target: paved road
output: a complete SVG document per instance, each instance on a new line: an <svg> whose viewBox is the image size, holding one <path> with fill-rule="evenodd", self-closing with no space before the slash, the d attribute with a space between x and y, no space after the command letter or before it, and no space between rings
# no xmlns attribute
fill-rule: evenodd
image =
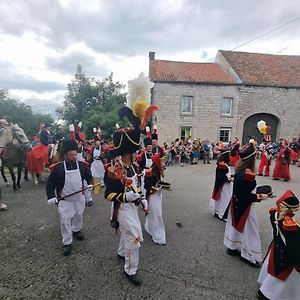
<svg viewBox="0 0 300 300"><path fill-rule="evenodd" d="M259 271L240 262L238 258L227 256L223 245L224 223L213 218L208 208L209 199L211 194L215 165L200 165L193 166L173 166L168 168L166 180L173 183L173 191L164 193L164 217L167 233L167 246L154 245L146 232L140 254L140 265L139 272L143 279L142 287L135 287L125 280L122 270L122 265L115 256L119 238L109 224L109 216L110 206L101 195L96 197L94 206L87 208L85 212L85 241L74 243L73 254L69 257L63 257L62 254L58 215L56 208L47 206L43 184L37 187L25 182L22 192L12 193L9 188L3 186L3 197L10 210L0 213L0 299L231 299L254 299L258 288L257 281ZM257 205L263 251L266 250L271 238L271 230L268 218L268 208L274 206L275 198ZM287 188L291 188L300 197L300 168L292 166L292 183L274 182L267 178L258 178L259 184L273 184L274 192L280 196ZM182 228L176 227L176 222L182 222ZM141 211L142 225L144 222L144 217Z"/></svg>

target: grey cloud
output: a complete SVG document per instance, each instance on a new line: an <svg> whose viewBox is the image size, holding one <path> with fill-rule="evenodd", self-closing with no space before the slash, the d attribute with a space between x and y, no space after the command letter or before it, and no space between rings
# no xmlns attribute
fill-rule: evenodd
<svg viewBox="0 0 300 300"><path fill-rule="evenodd" d="M47 91L54 91L61 90L65 88L65 85L56 82L48 81L41 81L34 79L36 78L29 77L25 77L21 75L18 75L13 77L7 78L8 77L2 78L0 76L0 88L4 88L20 90L30 90L42 92Z"/></svg>
<svg viewBox="0 0 300 300"><path fill-rule="evenodd" d="M61 90L65 89L65 85L57 82L51 81L42 81L29 76L24 76L26 75L16 73L12 64L5 62L0 61L0 67L1 71L0 76L0 88L14 89L19 90L30 90L42 92L48 91L52 91Z"/></svg>
<svg viewBox="0 0 300 300"><path fill-rule="evenodd" d="M110 1L102 1L100 10L87 10L76 1L71 7L63 7L58 0L47 1L21 0L2 0L0 7L1 16L6 14L9 18L2 18L1 23L3 32L20 35L26 32L34 32L45 37L49 45L55 48L63 49L72 43L83 41L91 48L97 52L130 56L138 54L145 54L150 50L156 50L163 54L194 49L204 50L209 47L215 47L221 45L228 49L293 18L300 14L300 8L297 0L286 1L276 0L253 0L243 1L229 0L225 1L209 0L184 0L181 7L172 6L166 7L167 1L149 1L131 0L125 2L120 0ZM287 38L299 33L299 23L290 26L265 39L281 35Z"/></svg>
<svg viewBox="0 0 300 300"><path fill-rule="evenodd" d="M42 95L37 97L29 98L22 101L31 107L34 113L48 114L52 115L54 118L58 118L55 110L62 105L63 101L63 95L57 96L50 99L44 99Z"/></svg>
<svg viewBox="0 0 300 300"><path fill-rule="evenodd" d="M105 77L110 73L108 69L105 64L99 65L94 57L90 55L78 51L67 54L63 55L59 57L46 57L46 64L49 69L52 70L67 74L74 74L76 71L77 65L80 64L85 74L90 75L88 76Z"/></svg>

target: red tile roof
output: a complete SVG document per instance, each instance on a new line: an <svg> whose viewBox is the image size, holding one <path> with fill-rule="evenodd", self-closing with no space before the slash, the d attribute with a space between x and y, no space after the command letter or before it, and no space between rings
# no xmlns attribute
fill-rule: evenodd
<svg viewBox="0 0 300 300"><path fill-rule="evenodd" d="M199 83L222 84L233 84L237 83L235 79L232 76L222 69L222 67L217 64L213 63L204 63L182 62L173 61L157 60L150 60L150 74L152 81L157 82L157 81L170 82L186 82Z"/></svg>
<svg viewBox="0 0 300 300"><path fill-rule="evenodd" d="M244 84L289 87L300 87L300 56L280 55L240 52L219 50L239 77Z"/></svg>

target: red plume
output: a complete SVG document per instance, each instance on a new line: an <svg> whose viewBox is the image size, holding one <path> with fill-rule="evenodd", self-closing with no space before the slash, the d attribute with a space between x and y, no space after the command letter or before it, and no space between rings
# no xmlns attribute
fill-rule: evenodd
<svg viewBox="0 0 300 300"><path fill-rule="evenodd" d="M152 112L155 110L159 111L159 107L156 105L152 105L148 107L145 113L145 116L143 122L140 127L142 129L144 129L150 117Z"/></svg>

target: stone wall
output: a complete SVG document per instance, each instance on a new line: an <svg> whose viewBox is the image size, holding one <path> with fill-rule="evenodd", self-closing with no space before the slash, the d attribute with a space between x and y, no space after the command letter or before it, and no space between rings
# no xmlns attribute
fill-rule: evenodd
<svg viewBox="0 0 300 300"><path fill-rule="evenodd" d="M153 114L153 121L157 120L160 143L173 141L176 137L180 137L180 130L181 126L192 126L192 137L200 137L201 140L208 139L211 141L218 141L220 127L229 127L232 129L231 136L232 140L236 135L242 140L244 121L250 116L257 113L269 113L275 115L279 120L279 127L277 131L277 139L281 136L289 138L297 137L300 132L300 89L291 89L268 87L250 87L239 85L234 86L224 85L205 85L191 84L169 83L156 83L152 92L152 102L160 107L160 111ZM192 115L185 115L181 114L181 98L183 95L188 96L193 96L193 111ZM223 97L233 97L233 107L231 116L221 116L221 102Z"/></svg>

